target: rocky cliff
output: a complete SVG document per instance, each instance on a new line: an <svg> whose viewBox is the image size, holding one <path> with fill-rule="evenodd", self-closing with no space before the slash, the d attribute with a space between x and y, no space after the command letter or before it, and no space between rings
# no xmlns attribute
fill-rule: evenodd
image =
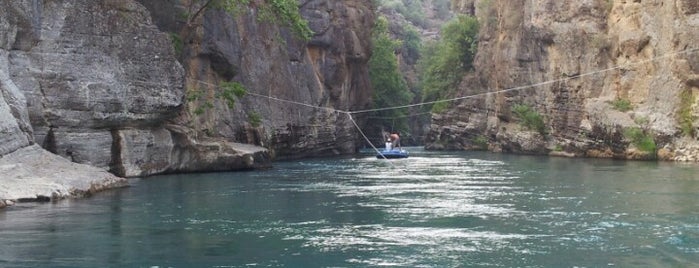
<svg viewBox="0 0 699 268"><path fill-rule="evenodd" d="M78 164L50 153L38 146L35 142L33 123L29 107L28 91L39 90L60 75L51 68L44 69L22 64L31 60L29 55L48 54L40 48L41 39L47 35L55 36L55 33L44 32L42 25L42 3L37 1L1 1L0 6L0 208L18 201L48 200L87 195L104 189L126 186L126 181L101 169L82 164ZM43 78L47 79L46 84L41 84L36 81ZM29 75L38 79L24 80ZM42 104L42 100L34 100L38 104ZM59 55L58 50L54 55Z"/></svg>
<svg viewBox="0 0 699 268"><path fill-rule="evenodd" d="M354 152L361 142L348 116L338 112L369 107L371 93L366 65L370 54L370 31L374 18L370 0L346 1L300 1L302 15L308 19L315 34L309 42L299 40L284 28L256 17L256 1L235 16L212 8L190 24L181 19L191 1L133 1L111 0L99 1L77 0L55 1L25 0L0 2L0 134L0 200L39 200L80 195L107 188L125 185L125 181L106 172L126 177L178 172L233 170L266 167L275 153L280 158L327 155ZM236 99L221 86L226 83L243 86L249 94Z"/></svg>
<svg viewBox="0 0 699 268"><path fill-rule="evenodd" d="M699 160L699 143L696 138L699 78L699 2L692 0L653 1L649 0L534 1L462 0L454 3L462 13L475 13L481 25L475 71L466 76L455 98L489 92L453 104L448 112L434 115L427 147L435 149L475 149L486 148L495 151L632 159ZM527 127L527 120L539 120L544 123L542 128Z"/></svg>
<svg viewBox="0 0 699 268"><path fill-rule="evenodd" d="M373 8L370 0L342 1L314 0L300 1L300 10L315 34L308 43L299 39L283 27L278 27L258 17L255 6L246 7L240 15L234 17L220 10L210 9L192 25L186 25L175 16L177 12L163 11L162 6L168 6L168 0L150 1L140 1L151 10L160 28L181 38L183 46L180 58L185 68L187 93L186 112L181 114L177 121L196 130L197 135L250 143L269 148L278 159L353 153L362 143L354 126L345 114L334 112L367 108L370 104L371 89L368 78L367 63L370 56L370 35L374 20ZM238 83L250 93L233 101L221 95L226 91L220 85L231 82ZM192 2L184 1L180 13Z"/></svg>

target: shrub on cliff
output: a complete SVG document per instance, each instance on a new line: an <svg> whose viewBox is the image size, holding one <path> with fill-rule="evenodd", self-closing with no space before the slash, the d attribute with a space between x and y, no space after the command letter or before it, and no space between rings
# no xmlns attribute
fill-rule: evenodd
<svg viewBox="0 0 699 268"><path fill-rule="evenodd" d="M645 152L652 153L656 151L656 144L653 138L654 137L642 129L638 127L630 127L625 129L623 133L625 138L629 140L634 146L640 150Z"/></svg>
<svg viewBox="0 0 699 268"><path fill-rule="evenodd" d="M473 69L473 60L477 50L479 25L475 17L460 15L445 25L442 29L441 33L442 39L436 42L429 43L424 47L419 64L418 62L421 81L421 85L423 92L423 101L434 101L445 97L458 86L465 74Z"/></svg>
<svg viewBox="0 0 699 268"><path fill-rule="evenodd" d="M614 101L610 101L609 103L614 109L622 112L626 112L632 110L633 108L633 106L629 100L625 99L615 99Z"/></svg>
<svg viewBox="0 0 699 268"><path fill-rule="evenodd" d="M678 108L677 115L677 121L684 136L695 137L696 133L694 125L696 118L693 114L693 110L692 106L695 104L696 99L691 90L684 90L679 94L680 100L680 104Z"/></svg>
<svg viewBox="0 0 699 268"><path fill-rule="evenodd" d="M529 106L521 104L515 104L512 109L512 111L516 117L520 120L520 124L526 128L530 130L536 131L543 135L546 133L545 128L545 124L542 117L539 113Z"/></svg>
<svg viewBox="0 0 699 268"><path fill-rule="evenodd" d="M401 42L391 38L388 31L388 23L387 19L383 17L379 17L373 31L373 49L372 56L369 61L369 74L371 83L374 90L373 99L374 107L378 108L395 107L409 104L413 98L413 94L409 90L408 86L399 69L395 50L401 47ZM408 131L407 114L407 109L393 109L378 112L374 118L376 119L375 123L382 126L386 129L395 130L403 132Z"/></svg>
<svg viewBox="0 0 699 268"><path fill-rule="evenodd" d="M207 10L212 8L223 10L233 15L236 15L246 11L246 7L252 7L257 9L257 13L258 19L278 25L288 27L295 35L304 40L308 40L312 37L313 33L305 19L301 15L298 7L299 3L295 0L269 0L263 1L260 5L258 1L246 0L194 0L189 2L187 15L187 25L191 25Z"/></svg>

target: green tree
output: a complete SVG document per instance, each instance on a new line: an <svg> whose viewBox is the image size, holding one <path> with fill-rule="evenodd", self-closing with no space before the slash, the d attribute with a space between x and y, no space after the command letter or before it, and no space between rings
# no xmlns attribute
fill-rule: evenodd
<svg viewBox="0 0 699 268"><path fill-rule="evenodd" d="M444 26L441 31L442 39L438 41L429 43L424 46L419 64L419 68L422 85L423 95L423 101L435 101L446 96L454 89L458 86L465 73L473 69L473 61L477 51L479 26L476 18L464 15L459 15ZM442 106L438 105L432 109Z"/></svg>
<svg viewBox="0 0 699 268"><path fill-rule="evenodd" d="M414 26L408 25L403 25L404 32L403 39L403 56L407 64L415 64L420 57L420 52L422 45L422 39L419 32Z"/></svg>
<svg viewBox="0 0 699 268"><path fill-rule="evenodd" d="M413 98L413 94L409 90L407 84L399 70L397 58L394 51L402 46L400 42L391 38L388 32L388 23L387 19L379 16L372 34L373 50L373 54L369 61L369 73L372 86L374 90L373 99L374 108L381 108L401 106L409 104ZM403 132L408 132L407 114L409 109L393 109L378 112L376 117L378 124L382 125L385 129Z"/></svg>
<svg viewBox="0 0 699 268"><path fill-rule="evenodd" d="M386 9L391 10L402 15L407 20L416 25L426 26L427 22L424 14L423 7L423 0L379 0L376 4Z"/></svg>

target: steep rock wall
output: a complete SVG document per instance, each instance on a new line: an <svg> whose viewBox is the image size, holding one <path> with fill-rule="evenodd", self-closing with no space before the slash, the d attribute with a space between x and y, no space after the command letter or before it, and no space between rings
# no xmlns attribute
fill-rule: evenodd
<svg viewBox="0 0 699 268"><path fill-rule="evenodd" d="M26 6L18 6L16 14L10 14L11 24L22 21L7 56L10 79L24 94L35 141L43 147L74 162L87 164L107 170L121 176L139 176L170 172L204 171L242 169L268 165L269 157L264 147L250 150L249 146L193 136L193 131L171 123L184 108L184 70L174 57L173 44L167 33L159 31L152 21L149 11L135 1L75 1L28 1Z"/></svg>
<svg viewBox="0 0 699 268"><path fill-rule="evenodd" d="M352 123L345 114L333 112L367 108L370 104L371 89L368 78L367 63L370 56L370 32L374 19L372 3L367 0L345 1L312 0L299 2L301 13L315 33L309 42L302 41L284 29L257 18L257 9L253 4L236 17L219 10L210 9L191 28L172 18L174 12L159 12L159 7L169 1L141 1L151 9L161 29L177 33L182 37L184 47L180 58L186 70L187 112L180 115L176 122L197 130L197 135L255 144L270 148L279 159L352 153L362 143ZM250 93L231 104L221 95L220 83L230 81L239 82ZM185 0L183 8L189 4Z"/></svg>
<svg viewBox="0 0 699 268"><path fill-rule="evenodd" d="M455 102L447 113L434 115L427 147L436 149L476 149L486 147L495 151L634 159L699 160L698 144L696 139L697 115L697 76L699 72L699 4L690 0L660 1L643 0L629 1L534 1L462 0L454 4L464 12L475 12L481 24L478 54L475 63L476 71L465 78L457 95L465 96L486 92L501 92ZM540 132L524 128L512 111L513 106L522 104L531 107L544 118L545 128ZM657 148L653 151L641 150L626 131L636 129L653 138ZM630 110L615 108L613 103L629 103Z"/></svg>
<svg viewBox="0 0 699 268"><path fill-rule="evenodd" d="M1 1L0 6L0 208L21 201L47 200L88 195L97 191L126 185L126 180L115 176L103 170L86 165L73 163L50 153L36 145L34 141L34 134L23 86L22 79L17 79L15 60L17 56L28 51L40 38L40 28L32 18L39 10L42 4L38 1ZM24 65L26 72L36 72L36 70Z"/></svg>

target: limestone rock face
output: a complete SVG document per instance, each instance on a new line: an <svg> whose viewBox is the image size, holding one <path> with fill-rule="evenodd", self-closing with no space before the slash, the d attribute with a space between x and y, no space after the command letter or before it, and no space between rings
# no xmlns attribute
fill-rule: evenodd
<svg viewBox="0 0 699 268"><path fill-rule="evenodd" d="M498 92L454 103L449 111L433 118L432 130L428 138L428 148L470 149L478 139L487 141L491 149L514 152L633 159L658 158L668 160L698 159L689 148L696 147L697 113L697 96L699 92L699 8L696 1L686 0L662 1L497 1L462 0L455 4L466 12L475 11L481 25L479 49L475 62L476 71L466 77L460 86L459 97L486 92ZM511 110L516 105L526 105L534 109L542 118L546 126L540 143L533 143L522 138L517 132L531 132ZM655 142L655 150L643 149L628 133L635 128ZM460 124L468 127L455 128Z"/></svg>
<svg viewBox="0 0 699 268"><path fill-rule="evenodd" d="M370 0L336 1L318 0L300 1L300 11L316 34L308 42L301 40L286 29L259 18L254 7L235 17L220 10L210 9L190 27L173 22L171 12L158 12L158 6L167 5L167 1L144 1L144 5L150 8L160 28L178 32L182 36L184 47L181 58L186 71L186 87L189 98L185 105L187 111L177 119L178 124L194 128L199 136L254 144L270 148L278 159L350 153L362 144L357 131L346 114L335 112L367 108L370 104L371 90L368 78L367 62L370 56L370 30L374 21L373 7ZM221 82L239 82L249 93L231 103L222 96Z"/></svg>
<svg viewBox="0 0 699 268"><path fill-rule="evenodd" d="M34 133L27 105L28 101L21 86L21 80L17 80L13 71L16 67L11 60L16 56L16 52L21 51L36 43L38 37L32 31L35 20L31 20L29 14L38 10L40 1L1 1L0 6L0 208L22 201L48 200L89 195L95 192L110 188L127 186L126 180L115 176L103 170L85 165L72 163L43 149L34 143ZM35 71L30 66L25 66L27 72Z"/></svg>
<svg viewBox="0 0 699 268"><path fill-rule="evenodd" d="M185 108L185 71L174 55L173 42L168 34L159 30L152 22L150 12L136 1L26 1L4 1L0 16L9 31L1 31L0 74L4 103L0 102L1 115L0 130L9 134L0 137L0 155L34 143L73 162L87 164L107 170L121 176L142 176L168 172L245 169L269 165L270 157L266 149L259 147L252 150L248 146L225 142L213 147L208 145L212 140L194 135L189 129L168 126Z"/></svg>
<svg viewBox="0 0 699 268"><path fill-rule="evenodd" d="M54 2L39 2L26 18L32 23L20 28L15 44L22 43L10 50L9 61L11 77L15 84L24 91L37 143L48 149L73 161L109 169L112 159L112 130L117 129L149 127L161 125L163 121L173 117L182 105L183 93L183 70L172 57L171 43L167 36L150 23L149 13L138 4L128 1L103 1L98 4L91 1L58 1ZM24 40L26 35L33 36L34 40Z"/></svg>
<svg viewBox="0 0 699 268"><path fill-rule="evenodd" d="M0 105L0 156L36 144L75 163L89 164L120 176L145 176L153 174L179 172L248 169L268 166L274 153L281 158L354 152L361 141L350 117L340 111L368 108L371 93L366 65L370 55L370 30L374 20L372 1L305 1L299 6L316 34L309 42L294 37L286 28L262 21L256 16L254 8L234 18L221 11L210 9L192 25L184 25L178 17L190 1L90 1L86 0L54 1L24 0L0 2L0 18L0 79L2 90ZM219 86L223 81L234 81L244 86L249 93L246 97L229 102Z"/></svg>

